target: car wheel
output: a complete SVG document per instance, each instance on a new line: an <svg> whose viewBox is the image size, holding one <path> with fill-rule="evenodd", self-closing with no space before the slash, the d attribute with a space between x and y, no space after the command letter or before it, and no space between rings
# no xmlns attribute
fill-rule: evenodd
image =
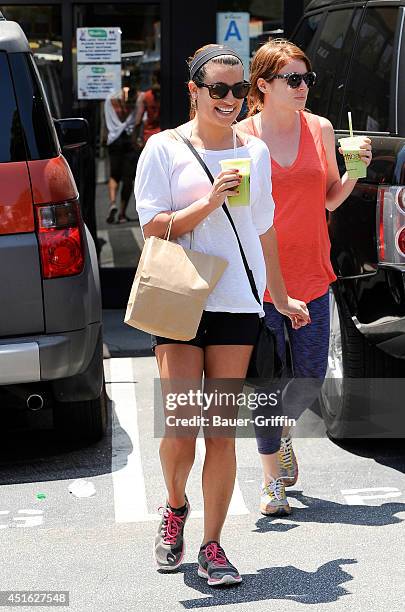
<svg viewBox="0 0 405 612"><path fill-rule="evenodd" d="M389 394L393 384L387 379L404 376L405 364L403 360L393 358L374 346L370 345L356 327L344 302L337 289L330 292L330 338L327 374L320 396L321 411L327 431L332 438L374 437L384 435L384 393ZM387 384L382 384L382 379L386 379Z"/></svg>
<svg viewBox="0 0 405 612"><path fill-rule="evenodd" d="M104 383L99 397L93 400L73 402L55 402L53 407L54 421L54 426L57 433L62 439L71 441L82 440L93 442L100 440L106 433L108 417L107 408L107 398Z"/></svg>

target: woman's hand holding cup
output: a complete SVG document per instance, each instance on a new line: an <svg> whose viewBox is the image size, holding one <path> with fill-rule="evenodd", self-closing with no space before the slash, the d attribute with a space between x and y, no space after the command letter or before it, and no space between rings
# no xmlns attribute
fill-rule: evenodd
<svg viewBox="0 0 405 612"><path fill-rule="evenodd" d="M237 169L226 169L228 170L221 171L215 179L211 190L208 196L209 204L214 208L219 208L225 201L226 197L238 194L237 189L241 182L242 178Z"/></svg>
<svg viewBox="0 0 405 612"><path fill-rule="evenodd" d="M367 137L363 137L363 141L360 145L360 156L362 160L366 165L367 168L370 164L372 159L372 150L371 139Z"/></svg>
<svg viewBox="0 0 405 612"><path fill-rule="evenodd" d="M366 165L367 167L370 165L372 158L372 142L370 138L366 137L358 137L362 139L362 142L360 142L360 156L362 160ZM343 155L344 153L342 147L339 147L339 153Z"/></svg>
<svg viewBox="0 0 405 612"><path fill-rule="evenodd" d="M372 158L372 152L371 139L365 136L348 136L350 137L340 138L339 141L340 146L338 150L344 156L346 169L349 177L351 179L365 178L367 174L366 169L370 165Z"/></svg>

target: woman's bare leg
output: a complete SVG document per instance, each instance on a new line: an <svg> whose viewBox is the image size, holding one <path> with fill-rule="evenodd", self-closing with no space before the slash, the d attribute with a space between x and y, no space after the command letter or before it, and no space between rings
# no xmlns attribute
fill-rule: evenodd
<svg viewBox="0 0 405 612"><path fill-rule="evenodd" d="M270 454L264 454L258 453L262 464L263 474L263 484L266 485L270 483L273 480L278 478L280 469L279 465L278 452Z"/></svg>
<svg viewBox="0 0 405 612"><path fill-rule="evenodd" d="M157 345L155 351L161 379L164 399L167 393L181 393L188 392L191 387L201 386L204 358L203 350L195 346L174 344ZM160 445L160 458L168 495L169 505L175 508L183 506L185 502L185 489L187 480L194 461L195 453L195 436L185 430L179 433L179 437L175 437L174 430L162 439Z"/></svg>
<svg viewBox="0 0 405 612"><path fill-rule="evenodd" d="M206 452L202 478L204 501L204 536L202 545L211 540L220 541L220 535L227 513L234 487L236 472L235 441L234 437L224 437L214 436L205 438ZM205 356L205 377L209 387L209 379L245 379L248 366L253 347L244 345L219 345L206 347ZM236 394L242 391L243 383L236 380L233 392Z"/></svg>
<svg viewBox="0 0 405 612"><path fill-rule="evenodd" d="M110 206L114 206L116 202L117 192L119 184L114 178L110 177L108 184L109 197L110 201Z"/></svg>

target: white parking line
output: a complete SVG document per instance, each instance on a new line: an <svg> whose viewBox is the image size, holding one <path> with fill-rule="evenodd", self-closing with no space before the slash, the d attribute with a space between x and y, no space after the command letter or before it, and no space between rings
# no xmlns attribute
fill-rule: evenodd
<svg viewBox="0 0 405 612"><path fill-rule="evenodd" d="M366 502L369 500L391 498L394 497L400 497L402 494L398 488L394 487L368 487L368 488L340 490L345 500L347 505L370 505ZM369 493L377 493L371 495Z"/></svg>
<svg viewBox="0 0 405 612"><path fill-rule="evenodd" d="M130 228L136 242L141 252L144 244L144 241L142 231L140 227L135 226Z"/></svg>
<svg viewBox="0 0 405 612"><path fill-rule="evenodd" d="M112 430L112 476L114 496L115 519L117 523L132 522L148 520L147 502L140 448L135 389L134 382L121 382L114 385L114 381L133 381L132 358L110 359L111 389L111 396L114 403L114 408ZM130 447L132 443L132 452Z"/></svg>
<svg viewBox="0 0 405 612"><path fill-rule="evenodd" d="M97 230L97 236L105 242L102 245L100 256L100 266L105 267L114 267L114 258L112 246L109 237L109 230Z"/></svg>

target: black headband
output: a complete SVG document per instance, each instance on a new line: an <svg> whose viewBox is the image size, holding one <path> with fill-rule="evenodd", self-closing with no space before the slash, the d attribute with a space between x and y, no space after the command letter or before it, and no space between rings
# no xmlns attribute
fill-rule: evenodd
<svg viewBox="0 0 405 612"><path fill-rule="evenodd" d="M201 67L210 60L216 57L224 55L231 55L237 58L243 64L242 60L237 54L234 50L229 47L222 45L216 45L206 50L202 51L195 56L189 66L190 74L190 80L193 80L194 76Z"/></svg>

